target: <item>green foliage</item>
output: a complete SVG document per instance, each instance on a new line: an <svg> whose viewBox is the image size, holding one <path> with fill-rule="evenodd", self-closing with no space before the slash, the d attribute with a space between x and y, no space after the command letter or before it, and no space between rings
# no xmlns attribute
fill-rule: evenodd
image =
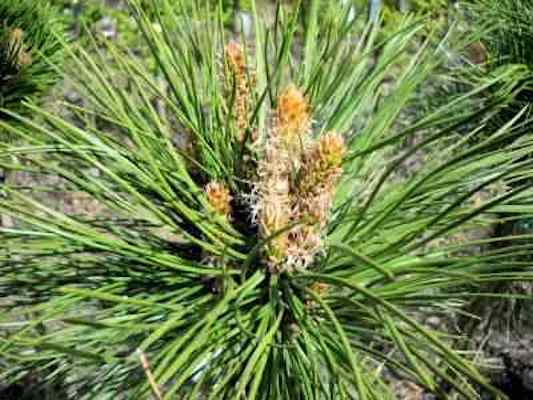
<svg viewBox="0 0 533 400"><path fill-rule="evenodd" d="M95 54L63 44L76 63L72 77L89 102L86 108L69 106L83 122L97 115L107 126L78 125L34 105L25 106L41 123L3 109L18 125L0 124L24 144L1 147L0 159L8 168L44 178L42 185L4 187L0 211L16 219L16 227L0 229L0 295L5 312L0 317L0 380L15 381L31 371L66 385L72 398L143 397L161 392L163 398L262 399L389 399L394 398L381 372L385 369L444 397L440 382L446 382L465 398L476 398L476 385L486 386L496 398L504 398L478 371L473 355L459 351L455 337L424 324L424 313L447 315L481 293L471 290L482 283L532 279L515 261L515 255L532 250L525 237L513 238L515 246L478 251L503 239L477 239L471 234L496 222L500 211L531 217L531 185L502 186L502 179L518 181L531 174L533 162L522 157L533 150L533 143L510 121L473 145L469 140L504 105L511 101L524 72L520 67L503 68L486 77L474 77L464 90L443 106L403 119L427 82L432 81L447 57L427 42L405 63L397 63L423 26L407 17L383 42L369 25L362 33L336 4L338 20L324 31L318 29L318 2L310 2L303 37L295 36L297 20L278 11L275 26L268 28L256 17L255 44L243 43L246 73L227 74L231 58L220 12L206 15L195 7L189 20L172 1L163 1L156 15L159 31L140 7L132 5L138 26L165 80L154 77L142 58L112 44ZM323 239L323 248L305 268L275 270L269 265L268 248L293 225L265 237L254 217L259 188L255 185L272 130L279 121L280 95L292 84L303 90L313 119L311 144L333 130L343 135L347 149L332 211ZM47 204L49 192L80 195L97 205L97 212L84 210L65 211ZM215 181L227 187L232 197L230 216L215 213L204 185ZM405 173L404 166L424 153L420 167ZM491 97L472 108L472 100L488 90ZM301 178L302 168L290 176L291 186ZM513 139L504 151L496 145ZM408 139L417 139L412 147L403 146ZM291 160L306 163L298 159L297 146ZM186 136L190 144L175 144ZM473 120L478 124L465 133Z"/></svg>
<svg viewBox="0 0 533 400"><path fill-rule="evenodd" d="M382 12L384 29L390 29L393 31L402 17L402 13L407 12L411 13L421 18L427 18L429 22L427 24L422 34L431 35L431 32L441 32L441 35L445 33L448 22L449 14L449 4L448 0L409 0L407 10L401 10L398 5L398 3L393 1L386 2Z"/></svg>
<svg viewBox="0 0 533 400"><path fill-rule="evenodd" d="M55 12L46 2L37 2L30 0L5 0L0 3L0 107L16 110L24 99L30 99L40 95L47 88L58 79L58 74L49 63L58 64L62 58L62 51L56 36L60 34L62 29Z"/></svg>
<svg viewBox="0 0 533 400"><path fill-rule="evenodd" d="M449 0L405 0L402 2L402 0L380 0L380 4L385 10L385 12L392 12L392 13L408 11L422 15L428 16L429 15L433 15L441 13L449 7ZM345 2L354 4L359 10L367 10L370 5L371 1L367 0L351 0ZM402 10L402 5L407 9Z"/></svg>
<svg viewBox="0 0 533 400"><path fill-rule="evenodd" d="M533 62L532 49L533 29L530 22L533 17L533 3L516 0L493 1L489 0L471 0L461 4L467 25L481 32L480 39L474 49L472 59L480 58L483 62L481 67L489 71L512 65L520 65L526 68L520 90L511 104L500 111L490 122L493 126L500 126L507 120L526 110L519 118L520 128L530 136L532 132L531 109L533 102ZM480 301L475 306L485 309L487 329L501 329L504 324L506 331L510 327L518 332L523 327L528 325L528 316L531 311L528 299L515 299L511 298L484 304ZM495 230L494 235L503 236L522 234L526 236L531 234L531 219L520 217L502 210L505 213L500 216L502 222ZM519 293L529 287L529 283L519 283L511 282L498 284L490 290L502 293ZM530 270L531 253L526 252L517 257L516 262L522 262L524 270ZM508 185L519 185L523 182L510 179ZM501 245L510 247L515 244L512 240ZM531 180L530 176L525 179Z"/></svg>
<svg viewBox="0 0 533 400"><path fill-rule="evenodd" d="M533 3L516 0L493 1L489 0L476 0L469 3L467 8L469 20L478 28L484 32L481 48L486 54L488 68L496 68L502 65L522 64L528 68L529 74L524 78L523 89L515 103L508 109L503 118L514 114L523 107L533 103L533 48L531 44L533 37L533 28L530 22L533 17Z"/></svg>
<svg viewBox="0 0 533 400"><path fill-rule="evenodd" d="M114 25L119 42L124 46L137 49L143 46L143 42L136 31L136 24L129 12L126 0L120 1L116 1L114 6L109 5L105 0L50 0L50 3L62 11L65 21L78 40L89 44L91 34L97 36L101 34L99 25L105 17ZM150 20L155 21L156 3L150 0L139 1L139 4ZM227 0L223 0L224 17L224 21L227 26L231 23L232 10L233 1ZM183 9L190 10L194 1L188 0L180 0L178 9ZM204 3L202 8L212 8L217 4L219 0L211 0ZM242 5L246 5L245 1Z"/></svg>
<svg viewBox="0 0 533 400"><path fill-rule="evenodd" d="M112 24L113 24L120 41L125 46L136 48L142 43L135 31L135 23L127 11L124 4L116 8L108 6L101 0L91 0L82 2L74 0L51 0L52 4L62 11L65 22L78 41L81 41L88 45L90 41L90 34L97 36L101 34L99 24L106 16ZM151 13L151 7L144 5L146 12Z"/></svg>
<svg viewBox="0 0 533 400"><path fill-rule="evenodd" d="M533 18L533 3L517 0L472 0L468 9L471 13L470 18L476 25L480 25L485 29L486 33L484 40L493 59L497 64L508 63L523 63L533 70L533 55L531 50L533 35L533 28L531 25L531 18Z"/></svg>
<svg viewBox="0 0 533 400"><path fill-rule="evenodd" d="M447 0L409 0L408 2L412 10L416 12L421 12L430 14L444 10L448 7L450 2Z"/></svg>

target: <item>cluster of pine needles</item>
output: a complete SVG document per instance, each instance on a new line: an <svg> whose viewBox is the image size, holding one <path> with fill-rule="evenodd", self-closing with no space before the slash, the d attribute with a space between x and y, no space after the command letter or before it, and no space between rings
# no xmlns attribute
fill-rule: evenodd
<svg viewBox="0 0 533 400"><path fill-rule="evenodd" d="M52 57L46 65L65 76L83 97L83 104L60 103L60 113L27 101L17 110L1 107L0 128L14 140L0 145L0 166L14 174L35 179L30 186L16 179L1 186L0 213L13 219L13 226L0 228L0 381L17 383L32 375L47 383L60 384L69 398L82 399L115 397L173 399L339 399L382 400L395 398L390 379L404 381L443 397L453 393L468 399L478 398L482 387L496 398L506 397L481 374L484 365L461 332L426 324L427 314L450 322L475 299L505 295L486 290L494 283L531 280L533 275L520 256L532 250L529 234L498 237L478 235L503 220L531 217L532 141L520 118L523 111L496 128L489 122L520 93L526 72L520 65L510 65L486 74L467 63L449 63L449 50L460 57L469 39L450 32L439 43L422 24L407 15L392 34L380 35L378 25L351 20L349 3L327 2L334 21L321 25L321 1L311 0L297 11L278 6L272 22L260 17L252 1L253 37L232 39L224 27L222 9L161 0L149 17L134 0L129 7L150 52L149 60L117 43L96 41L90 50L66 42L60 35L53 35L70 62L63 68ZM10 30L8 47L16 50L18 66L34 61L24 31ZM424 95L439 92L441 83L461 80L461 91L449 93L445 102L424 101ZM76 196L95 207L66 210L51 200Z"/></svg>

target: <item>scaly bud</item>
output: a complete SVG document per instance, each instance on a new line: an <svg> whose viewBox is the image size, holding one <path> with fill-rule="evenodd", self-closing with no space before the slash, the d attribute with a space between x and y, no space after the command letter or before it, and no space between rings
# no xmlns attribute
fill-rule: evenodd
<svg viewBox="0 0 533 400"><path fill-rule="evenodd" d="M15 28L10 31L9 36L9 43L12 45L20 45L22 42L23 35L24 33L22 29L19 28Z"/></svg>
<svg viewBox="0 0 533 400"><path fill-rule="evenodd" d="M310 290L314 292L321 297L324 297L329 291L330 286L328 284L321 282L313 282L309 287ZM315 301L311 298L308 298L305 303L307 307L313 307L317 305Z"/></svg>
<svg viewBox="0 0 533 400"><path fill-rule="evenodd" d="M226 217L229 217L231 213L231 203L232 197L229 191L225 185L216 181L212 181L207 184L204 189L208 201L211 206L215 212Z"/></svg>
<svg viewBox="0 0 533 400"><path fill-rule="evenodd" d="M326 295L327 294L329 290L329 286L327 283L319 282L315 282L310 285L310 289L322 297Z"/></svg>
<svg viewBox="0 0 533 400"><path fill-rule="evenodd" d="M10 31L8 38L8 48L9 52L13 55L15 61L16 67L21 68L32 64L32 57L24 48L23 37L24 33L22 29L16 28Z"/></svg>

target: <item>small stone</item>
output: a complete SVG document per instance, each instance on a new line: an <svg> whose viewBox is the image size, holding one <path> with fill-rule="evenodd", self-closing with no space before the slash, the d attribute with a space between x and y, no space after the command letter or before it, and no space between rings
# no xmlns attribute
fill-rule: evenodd
<svg viewBox="0 0 533 400"><path fill-rule="evenodd" d="M77 105L82 105L83 101L82 97L79 92L72 90L66 90L64 94L65 100L69 103Z"/></svg>
<svg viewBox="0 0 533 400"><path fill-rule="evenodd" d="M442 323L440 318L437 316L432 316L426 319L426 324L432 328L434 328L435 329L440 327Z"/></svg>
<svg viewBox="0 0 533 400"><path fill-rule="evenodd" d="M99 20L96 24L96 29L107 39L111 39L116 38L117 34L116 24L114 20L107 16Z"/></svg>

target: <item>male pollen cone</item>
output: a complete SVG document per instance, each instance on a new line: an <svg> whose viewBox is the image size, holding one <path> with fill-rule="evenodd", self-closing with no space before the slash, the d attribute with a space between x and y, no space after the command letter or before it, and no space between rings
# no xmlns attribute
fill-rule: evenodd
<svg viewBox="0 0 533 400"><path fill-rule="evenodd" d="M212 181L207 184L204 189L209 203L216 213L228 217L231 213L231 203L232 197L229 190L223 183Z"/></svg>

